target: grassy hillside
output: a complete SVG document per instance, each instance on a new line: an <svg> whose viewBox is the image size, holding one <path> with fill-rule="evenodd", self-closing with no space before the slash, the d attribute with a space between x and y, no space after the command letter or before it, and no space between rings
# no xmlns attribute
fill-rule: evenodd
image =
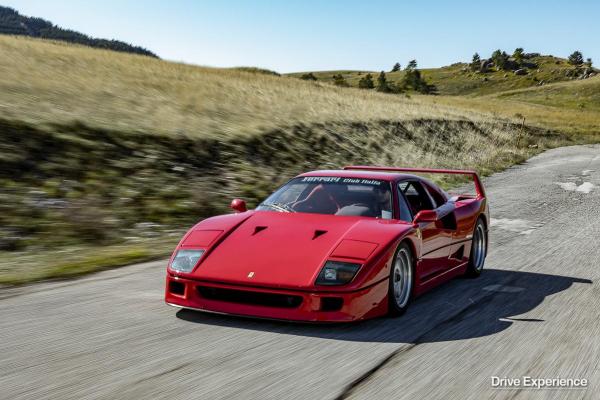
<svg viewBox="0 0 600 400"><path fill-rule="evenodd" d="M571 77L567 75L575 69L566 59L550 56L537 56L526 60L537 67L528 69L529 73L525 75L517 75L510 71L492 69L487 73L474 72L469 69L468 64L458 63L445 67L421 70L422 76L428 83L436 86L440 95L483 95L496 93L509 90L540 86L538 85L567 81L571 81ZM352 87L358 87L358 82L366 73L371 73L375 80L380 71L355 71L341 70L339 71L328 71L312 72L319 81L332 83L334 74L341 74ZM398 83L402 81L405 71L391 72L386 72L387 79L391 82ZM288 74L293 77L300 77L305 72Z"/></svg>
<svg viewBox="0 0 600 400"><path fill-rule="evenodd" d="M600 112L600 75L589 79L525 89L502 92L494 95L493 96L499 99L524 102L566 109L573 109L585 111Z"/></svg>
<svg viewBox="0 0 600 400"><path fill-rule="evenodd" d="M3 105L2 114L3 118L39 124L61 124L79 121L93 127L167 135L182 135L190 137L231 137L256 133L279 126L287 126L299 123L327 122L332 120L361 121L384 119L393 116L400 119L423 118L463 118L469 116L469 112L458 112L452 108L400 97L394 99L375 93L368 93L356 90L349 92L323 84L310 84L296 79L259 74L239 70L207 68L167 62L146 57L90 49L80 46L14 37L0 36L0 101Z"/></svg>
<svg viewBox="0 0 600 400"><path fill-rule="evenodd" d="M522 120L512 108L518 101L490 98L483 101L453 97L388 95L244 70L217 69L178 64L144 57L18 37L0 37L0 283L14 283L72 275L168 254L181 232L202 217L225 212L232 197L244 197L252 206L289 177L306 170L352 163L474 168L485 175L521 161L543 149L571 142L569 136L553 130L540 119L531 118L536 126L522 125ZM557 107L534 105L550 114ZM577 124L581 120L573 115L567 122ZM573 110L589 114L593 122L592 110Z"/></svg>
<svg viewBox="0 0 600 400"><path fill-rule="evenodd" d="M496 116L511 116L516 119L525 119L526 123L533 126L544 127L559 131L584 141L595 141L600 140L600 75L588 79L564 82L529 88L506 91L479 97L441 96L435 97L437 103L450 105L468 110L478 110L482 112L488 112Z"/></svg>

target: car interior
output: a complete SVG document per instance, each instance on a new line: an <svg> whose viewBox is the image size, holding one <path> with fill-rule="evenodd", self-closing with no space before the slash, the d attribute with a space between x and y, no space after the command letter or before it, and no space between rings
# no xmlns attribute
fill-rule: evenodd
<svg viewBox="0 0 600 400"><path fill-rule="evenodd" d="M413 216L417 214L420 210L430 210L435 208L432 200L430 196L425 189L420 183L412 181L407 181L399 183L399 187L401 191L404 195L408 203L411 210Z"/></svg>
<svg viewBox="0 0 600 400"><path fill-rule="evenodd" d="M382 217L382 209L378 199L378 188L374 186L365 186L338 184L318 184L307 187L298 197L300 200L295 202L291 205L291 209L298 212L329 214L351 216ZM383 190L389 190L388 187ZM391 203L389 208L391 211Z"/></svg>

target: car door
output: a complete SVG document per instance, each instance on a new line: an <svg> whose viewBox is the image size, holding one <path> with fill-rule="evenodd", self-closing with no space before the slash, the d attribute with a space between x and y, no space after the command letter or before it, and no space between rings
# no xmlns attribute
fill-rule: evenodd
<svg viewBox="0 0 600 400"><path fill-rule="evenodd" d="M450 267L449 262L450 246L452 242L452 234L439 220L434 222L420 222L418 228L418 233L421 237L422 244L421 249L421 253L419 261L419 279L421 283L438 275L446 270ZM437 209L436 205L424 186L417 180L407 180L399 183L398 186L400 193L406 200L408 204L413 218L419 211Z"/></svg>
<svg viewBox="0 0 600 400"><path fill-rule="evenodd" d="M451 269L459 265L464 262L464 248L459 230L460 222L456 212L455 202L449 200L448 196L443 193L440 189L434 186L431 182L426 181L421 183L430 195L436 208L438 219L436 226L448 237L449 248L448 252L449 256L447 268Z"/></svg>

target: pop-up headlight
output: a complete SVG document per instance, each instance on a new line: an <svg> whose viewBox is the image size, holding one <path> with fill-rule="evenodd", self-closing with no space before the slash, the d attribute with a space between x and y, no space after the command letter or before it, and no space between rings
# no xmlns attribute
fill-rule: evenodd
<svg viewBox="0 0 600 400"><path fill-rule="evenodd" d="M327 261L316 280L316 285L342 285L350 282L354 277L362 264L333 261Z"/></svg>
<svg viewBox="0 0 600 400"><path fill-rule="evenodd" d="M195 266L203 255L206 250L178 250L176 254L171 263L170 268L175 271L184 272L188 272L192 271Z"/></svg>

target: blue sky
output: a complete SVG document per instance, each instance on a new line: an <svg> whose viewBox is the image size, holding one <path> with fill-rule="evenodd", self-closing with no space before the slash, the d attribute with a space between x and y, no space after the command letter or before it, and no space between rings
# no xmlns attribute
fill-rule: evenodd
<svg viewBox="0 0 600 400"><path fill-rule="evenodd" d="M128 1L22 0L16 1L0 0L0 4L12 7L26 15L42 17L58 25L98 37L119 39L148 48L166 59L210 66L257 66L284 72L339 69L388 70L397 61L404 65L411 59L417 59L420 67L436 67L470 59L474 51L488 57L496 47L511 52L515 47L565 57L576 49L600 64L600 1L587 0L553 1L460 1L342 1L325 0L235 1L170 0Z"/></svg>

